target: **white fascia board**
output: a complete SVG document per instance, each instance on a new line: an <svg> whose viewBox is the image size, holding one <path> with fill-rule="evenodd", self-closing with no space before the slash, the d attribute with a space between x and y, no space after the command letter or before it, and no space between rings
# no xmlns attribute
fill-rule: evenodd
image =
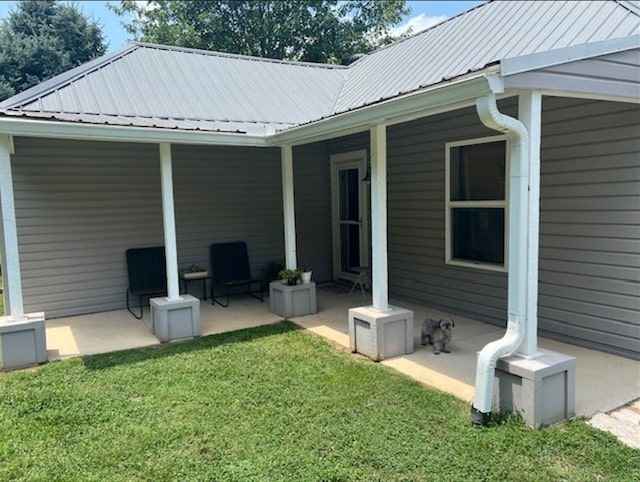
<svg viewBox="0 0 640 482"><path fill-rule="evenodd" d="M269 145L278 145L289 144L296 145L314 142L330 138L368 130L373 125L382 124L389 125L405 122L432 114L456 109L466 105L472 105L477 97L491 93L496 90L495 83L488 78L488 72L495 72L495 68L448 84L435 86L418 92L395 98L373 105L337 115L299 127L292 128L269 137L267 141Z"/></svg>
<svg viewBox="0 0 640 482"><path fill-rule="evenodd" d="M632 36L605 40L526 55L505 59L500 62L500 70L503 77L571 62L615 53L633 49L640 48L640 35L634 35Z"/></svg>
<svg viewBox="0 0 640 482"><path fill-rule="evenodd" d="M174 144L247 146L254 146L263 147L267 145L264 136L229 133L185 131L178 130L124 126L98 125L58 122L30 119L5 117L0 119L0 133L16 136L53 138L62 139L87 140L122 142L157 143L163 142Z"/></svg>

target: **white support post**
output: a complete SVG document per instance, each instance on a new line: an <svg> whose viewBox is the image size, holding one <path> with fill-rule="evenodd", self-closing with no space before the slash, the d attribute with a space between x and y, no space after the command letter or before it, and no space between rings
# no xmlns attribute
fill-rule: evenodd
<svg viewBox="0 0 640 482"><path fill-rule="evenodd" d="M542 106L541 93L532 91L519 95L519 119L526 128L529 134L529 163L528 220L527 261L527 287L526 316L527 320L524 340L517 351L518 355L528 358L540 356L537 344L537 331L538 321L537 317L538 301L539 234L540 188L540 150Z"/></svg>
<svg viewBox="0 0 640 482"><path fill-rule="evenodd" d="M297 264L296 241L294 191L293 164L292 145L283 145L281 148L281 162L282 178L283 200L284 226L285 256L285 264L287 269L297 270Z"/></svg>
<svg viewBox="0 0 640 482"><path fill-rule="evenodd" d="M2 213L3 228L2 232L4 245L3 262L2 269L5 287L7 291L7 304L8 314L12 320L20 320L25 318L24 311L18 243L12 175L10 155L13 151L13 145L9 136L0 136L0 202Z"/></svg>
<svg viewBox="0 0 640 482"><path fill-rule="evenodd" d="M386 125L380 124L370 127L371 171L371 205L372 209L371 218L372 240L372 304L374 309L380 311L388 311L388 271L387 248L387 158Z"/></svg>
<svg viewBox="0 0 640 482"><path fill-rule="evenodd" d="M161 185L163 216L165 248L167 279L167 291L169 300L177 300L181 299L179 294L176 235L172 173L172 166L171 143L159 143L160 156L161 178Z"/></svg>

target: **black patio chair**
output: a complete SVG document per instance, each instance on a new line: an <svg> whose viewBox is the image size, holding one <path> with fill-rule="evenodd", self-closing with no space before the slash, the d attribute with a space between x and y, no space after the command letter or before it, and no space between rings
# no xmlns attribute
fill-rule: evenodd
<svg viewBox="0 0 640 482"><path fill-rule="evenodd" d="M216 243L210 244L210 254L212 277L211 292L212 304L218 304L224 307L229 306L229 297L231 289L244 288L236 294L248 294L257 299L263 302L262 285L260 279L251 277L247 246L243 240L236 242ZM226 297L226 303L219 301L220 296L216 297L216 289L222 292L222 296Z"/></svg>
<svg viewBox="0 0 640 482"><path fill-rule="evenodd" d="M143 297L161 296L166 295L167 291L166 266L165 251L164 247L150 247L148 248L133 248L126 251L127 264L129 285L126 292L127 308L132 315L137 319L143 318ZM136 314L130 305L130 294L139 297L139 301L140 315Z"/></svg>

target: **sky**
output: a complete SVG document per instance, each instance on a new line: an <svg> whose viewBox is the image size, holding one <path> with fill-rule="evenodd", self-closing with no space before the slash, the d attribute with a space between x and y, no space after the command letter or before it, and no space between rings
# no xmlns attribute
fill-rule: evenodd
<svg viewBox="0 0 640 482"><path fill-rule="evenodd" d="M394 35L402 34L408 27L412 27L412 33L416 33L480 4L482 1L432 1L408 1L407 5L412 9L412 13L406 17L400 25L393 31ZM102 28L108 43L108 51L116 50L128 43L128 36L120 23L124 20L108 9L107 4L119 4L115 1L75 1L85 15L98 21ZM0 19L7 17L11 9L15 8L16 1L0 0Z"/></svg>

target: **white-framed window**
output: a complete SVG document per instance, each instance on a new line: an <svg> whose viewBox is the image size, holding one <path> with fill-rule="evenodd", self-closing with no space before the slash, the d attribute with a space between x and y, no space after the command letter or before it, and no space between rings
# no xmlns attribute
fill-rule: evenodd
<svg viewBox="0 0 640 482"><path fill-rule="evenodd" d="M507 268L508 236L508 215L509 143L504 135L453 142L445 144L446 156L446 244L445 255L447 264L506 272Z"/></svg>

